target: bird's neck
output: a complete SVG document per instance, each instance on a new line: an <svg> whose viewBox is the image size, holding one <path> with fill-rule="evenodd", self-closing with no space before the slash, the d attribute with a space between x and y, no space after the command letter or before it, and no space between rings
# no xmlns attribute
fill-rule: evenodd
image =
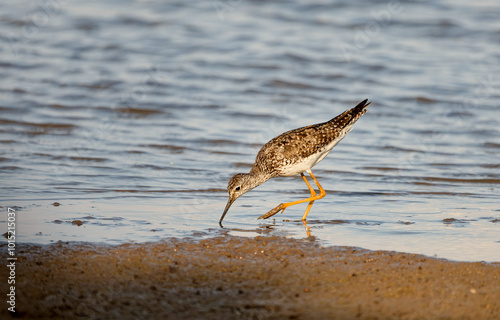
<svg viewBox="0 0 500 320"><path fill-rule="evenodd" d="M254 166L250 172L248 174L248 183L251 187L252 189L262 184L271 178L271 176L270 176L258 168L259 167Z"/></svg>

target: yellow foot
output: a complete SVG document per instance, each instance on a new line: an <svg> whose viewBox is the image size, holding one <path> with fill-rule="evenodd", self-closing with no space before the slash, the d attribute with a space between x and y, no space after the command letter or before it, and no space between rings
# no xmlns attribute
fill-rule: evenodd
<svg viewBox="0 0 500 320"><path fill-rule="evenodd" d="M283 206L283 204L278 205L278 206L271 210L267 213L259 217L258 219L266 219L276 214L280 211L284 211L286 207Z"/></svg>

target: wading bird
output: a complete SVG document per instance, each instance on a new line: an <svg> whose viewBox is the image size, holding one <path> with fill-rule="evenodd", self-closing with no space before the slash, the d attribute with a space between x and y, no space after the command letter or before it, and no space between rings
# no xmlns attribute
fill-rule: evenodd
<svg viewBox="0 0 500 320"><path fill-rule="evenodd" d="M309 198L286 203L282 203L267 213L259 217L259 219L266 219L270 217L292 205L309 202L302 219L305 220L314 201L322 198L327 194L313 174L311 168L324 159L336 144L349 132L356 121L366 112L366 107L372 103L365 99L355 107L326 122L312 125L288 131L272 139L263 146L258 153L253 166L249 173L239 173L233 176L228 184L229 199L219 222L222 228L222 222L232 203L239 197L273 177L286 177L300 174L306 183L311 195ZM309 174L321 192L317 194L309 183L304 172Z"/></svg>

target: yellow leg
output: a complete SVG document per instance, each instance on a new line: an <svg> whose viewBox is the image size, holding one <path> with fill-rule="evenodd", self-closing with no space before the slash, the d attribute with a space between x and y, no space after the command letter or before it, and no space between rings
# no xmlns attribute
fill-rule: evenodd
<svg viewBox="0 0 500 320"><path fill-rule="evenodd" d="M310 202L302 219L305 220L310 209L315 200L323 198L326 194L326 193L310 170L306 170L311 176L320 190L320 194L318 196L307 180L305 176L301 174L309 189L311 193L311 197L291 202L281 204L276 207L257 219L266 219L276 214L281 211L283 212L287 207L306 202Z"/></svg>
<svg viewBox="0 0 500 320"><path fill-rule="evenodd" d="M312 197L316 196L316 192L315 191L309 183L306 177L302 172L301 175L305 182L308 187L309 191L310 189L311 197Z"/></svg>
<svg viewBox="0 0 500 320"><path fill-rule="evenodd" d="M308 187L310 191L311 195L311 197L315 197L316 195L316 193L312 187L309 183L307 179L303 173L301 173L301 175ZM307 215L314 202L314 200L310 201L307 207L303 217L302 220L305 221L305 218Z"/></svg>
<svg viewBox="0 0 500 320"><path fill-rule="evenodd" d="M325 190L324 190L315 177L312 172L313 171L308 170L308 172L311 176L318 187L320 191L320 194L318 195L317 196L315 192L313 197L317 199L311 200L302 218L303 221L305 221L310 209L311 209L312 205L313 204L315 200L323 198L326 194ZM313 190L309 183L307 183L310 190L314 191Z"/></svg>

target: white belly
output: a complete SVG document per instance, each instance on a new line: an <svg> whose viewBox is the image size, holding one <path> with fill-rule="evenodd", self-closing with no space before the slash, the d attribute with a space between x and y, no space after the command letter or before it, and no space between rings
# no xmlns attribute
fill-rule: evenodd
<svg viewBox="0 0 500 320"><path fill-rule="evenodd" d="M303 160L302 162L287 166L281 168L280 172L280 176L293 176L304 172L311 168L317 163L319 162L318 159L319 157L316 155L310 157Z"/></svg>
<svg viewBox="0 0 500 320"><path fill-rule="evenodd" d="M344 137L347 132L342 132L340 136L329 144L322 152L314 154L300 162L292 165L282 167L280 171L280 176L293 176L304 172L313 167L318 163L325 158L337 143Z"/></svg>

